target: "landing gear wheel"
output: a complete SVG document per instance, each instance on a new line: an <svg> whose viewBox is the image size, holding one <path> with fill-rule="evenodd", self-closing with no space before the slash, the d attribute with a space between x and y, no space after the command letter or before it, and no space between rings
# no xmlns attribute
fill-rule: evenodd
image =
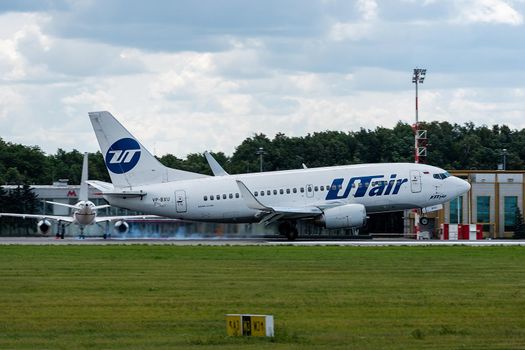
<svg viewBox="0 0 525 350"><path fill-rule="evenodd" d="M426 226L424 225L428 225L429 221L430 220L426 217L421 217L419 221L420 224Z"/></svg>
<svg viewBox="0 0 525 350"><path fill-rule="evenodd" d="M107 238L107 234L103 234L103 239L106 240Z"/></svg>

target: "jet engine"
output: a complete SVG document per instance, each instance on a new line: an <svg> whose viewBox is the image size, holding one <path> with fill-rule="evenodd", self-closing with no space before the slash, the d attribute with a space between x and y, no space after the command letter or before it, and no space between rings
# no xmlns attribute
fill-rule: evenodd
<svg viewBox="0 0 525 350"><path fill-rule="evenodd" d="M316 224L317 224L328 229L335 229L357 227L365 226L366 220L366 210L363 204L349 204L326 209L322 215L316 220Z"/></svg>
<svg viewBox="0 0 525 350"><path fill-rule="evenodd" d="M38 233L46 235L50 230L51 228L51 223L47 220L43 219L45 220L40 220L37 224L37 229Z"/></svg>
<svg viewBox="0 0 525 350"><path fill-rule="evenodd" d="M129 228L129 224L126 222L122 220L120 220L116 222L114 226L116 232L122 234L124 234L128 232Z"/></svg>

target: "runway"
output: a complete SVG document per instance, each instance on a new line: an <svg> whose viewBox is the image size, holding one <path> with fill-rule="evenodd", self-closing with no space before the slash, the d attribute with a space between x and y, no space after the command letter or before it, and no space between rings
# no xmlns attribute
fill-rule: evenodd
<svg viewBox="0 0 525 350"><path fill-rule="evenodd" d="M525 240L481 240L473 241L459 240L453 241L431 240L385 239L361 240L329 240L301 239L294 241L289 241L282 239L248 238L195 239L167 239L157 238L123 239L117 238L113 239L91 238L82 239L74 238L56 239L53 237L0 237L0 245L109 245L169 245L184 246L189 245L222 246L226 245L247 246L266 246L270 245L277 246L281 245L292 246L453 246L457 245L466 246L525 246Z"/></svg>

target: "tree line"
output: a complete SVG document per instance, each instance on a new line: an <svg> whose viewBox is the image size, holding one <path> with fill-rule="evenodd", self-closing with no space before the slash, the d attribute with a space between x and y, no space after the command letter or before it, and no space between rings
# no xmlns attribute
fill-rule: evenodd
<svg viewBox="0 0 525 350"><path fill-rule="evenodd" d="M322 131L299 137L289 137L282 133L276 134L272 139L263 134L255 134L238 145L231 157L222 152L212 153L227 172L233 174L259 171L260 159L257 153L261 147L263 151L263 170L268 171L300 168L303 164L310 167L382 162L412 162L414 155L414 133L411 125L399 121L393 128L362 129L348 132L336 131ZM525 129L520 130L510 129L507 125L475 126L472 122L461 125L435 121L428 123L422 123L420 128L428 130L428 155L425 162L446 169L497 169L497 165L502 162L505 149L507 169L517 170L525 167ZM83 154L79 150L67 151L60 149L54 154L47 155L37 146L28 146L6 142L0 138L0 184L49 184L59 179L69 179L69 184L80 184ZM169 153L159 158L160 162L167 166L184 170L206 174L212 174L203 153L191 153L184 160ZM101 152L89 154L89 167L90 179L109 181L109 177Z"/></svg>

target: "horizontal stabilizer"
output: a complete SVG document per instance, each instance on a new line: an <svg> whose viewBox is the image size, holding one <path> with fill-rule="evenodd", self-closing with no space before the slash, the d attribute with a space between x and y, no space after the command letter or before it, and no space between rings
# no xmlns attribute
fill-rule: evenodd
<svg viewBox="0 0 525 350"><path fill-rule="evenodd" d="M86 183L99 190L103 192L107 191L109 192L114 190L114 187L112 183L105 182L96 180L88 180L90 181L86 181Z"/></svg>
<svg viewBox="0 0 525 350"><path fill-rule="evenodd" d="M45 201L43 202L47 203L60 206L67 207L73 209L82 209L79 206L73 205L68 204L64 203L49 201Z"/></svg>

